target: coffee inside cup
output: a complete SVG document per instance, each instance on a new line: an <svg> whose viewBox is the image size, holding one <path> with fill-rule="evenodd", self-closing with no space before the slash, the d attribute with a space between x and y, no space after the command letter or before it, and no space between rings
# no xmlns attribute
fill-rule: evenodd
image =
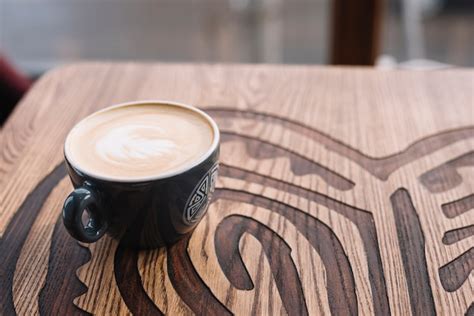
<svg viewBox="0 0 474 316"><path fill-rule="evenodd" d="M215 137L213 127L205 115L191 108L176 105L164 104L147 104L126 105L109 108L91 115L80 122L70 131L65 143L65 153L68 160L81 171L91 175L95 175L102 178L122 180L137 180L162 176L164 174L171 174L192 166L206 154L212 146Z"/></svg>

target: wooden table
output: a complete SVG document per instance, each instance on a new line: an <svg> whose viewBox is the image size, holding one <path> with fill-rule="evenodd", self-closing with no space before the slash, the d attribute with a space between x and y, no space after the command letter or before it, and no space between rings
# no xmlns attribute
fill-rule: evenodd
<svg viewBox="0 0 474 316"><path fill-rule="evenodd" d="M0 315L21 314L68 315L85 311L95 314L231 314L346 314L451 315L474 314L474 72L465 70L428 72L380 71L363 68L335 68L300 66L234 66L86 63L59 68L45 75L26 96L2 130L0 142ZM137 252L127 249L108 237L89 245L76 243L64 230L60 214L62 202L72 188L63 165L62 145L68 130L84 116L105 106L137 99L165 99L191 103L204 109L217 120L222 131L222 156L215 200L209 211L192 236L167 249Z"/></svg>

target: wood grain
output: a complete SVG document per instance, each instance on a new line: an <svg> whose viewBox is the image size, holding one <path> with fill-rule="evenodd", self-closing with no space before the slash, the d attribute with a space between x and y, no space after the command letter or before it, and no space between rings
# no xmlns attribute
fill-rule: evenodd
<svg viewBox="0 0 474 316"><path fill-rule="evenodd" d="M465 70L430 72L377 71L363 68L333 68L298 66L148 64L88 63L63 67L48 74L35 85L3 128L0 143L0 314L77 314L118 315L141 314L267 314L314 315L341 314L386 315L428 314L453 315L472 314L474 301L473 248L474 170L472 160L474 146L474 72ZM94 244L82 246L67 235L60 218L60 206L71 187L62 162L62 144L69 129L84 116L108 105L138 99L169 99L197 105L209 113L219 124L222 134L220 174L214 200L207 214L191 236L166 249L139 252L124 248L119 242L107 236Z"/></svg>
<svg viewBox="0 0 474 316"><path fill-rule="evenodd" d="M459 241L466 238L470 237L474 235L474 225L470 225L468 226L467 226L452 230L446 232L443 237L443 242L447 245L449 245Z"/></svg>
<svg viewBox="0 0 474 316"><path fill-rule="evenodd" d="M394 192L391 197L398 234L398 239L403 259L404 270L406 274L412 312L417 315L424 314L435 314L433 298L427 269L426 258L424 254L425 246L424 236L421 227L420 222L409 193L406 189L402 188Z"/></svg>

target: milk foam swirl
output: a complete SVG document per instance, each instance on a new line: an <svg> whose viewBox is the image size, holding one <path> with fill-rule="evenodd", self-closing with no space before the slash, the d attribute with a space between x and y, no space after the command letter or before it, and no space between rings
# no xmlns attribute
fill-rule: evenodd
<svg viewBox="0 0 474 316"><path fill-rule="evenodd" d="M154 159L158 159L162 157L168 156L181 148L172 140L159 138L163 133L163 129L157 126L153 127L135 124L131 124L127 126L123 126L118 129L111 130L96 141L95 149L98 155L105 161L112 163L119 163L119 164L132 162L137 163L146 163Z"/></svg>
<svg viewBox="0 0 474 316"><path fill-rule="evenodd" d="M208 122L198 114L190 110L168 105L134 105L110 109L92 116L79 123L70 133L65 144L67 155L83 171L110 177L132 178L156 175L181 168L202 156L211 146L213 139L213 131Z"/></svg>

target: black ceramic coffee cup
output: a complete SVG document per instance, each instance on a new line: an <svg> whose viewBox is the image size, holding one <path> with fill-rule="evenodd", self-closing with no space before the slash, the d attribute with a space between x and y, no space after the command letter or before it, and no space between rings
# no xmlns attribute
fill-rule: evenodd
<svg viewBox="0 0 474 316"><path fill-rule="evenodd" d="M99 176L85 172L68 157L67 149L64 153L68 172L75 190L66 198L63 209L63 222L71 236L79 241L89 243L97 241L106 233L119 240L126 246L141 249L150 249L172 244L185 235L191 233L206 212L209 205L217 177L219 150L219 131L216 123L205 113L191 106L167 101L142 101L120 104L114 107L131 105L148 104L162 104L186 108L198 114L208 121L213 130L214 139L208 151L201 158L179 170L172 173L166 173L138 181L118 181L111 177ZM84 216L85 211L88 216Z"/></svg>

